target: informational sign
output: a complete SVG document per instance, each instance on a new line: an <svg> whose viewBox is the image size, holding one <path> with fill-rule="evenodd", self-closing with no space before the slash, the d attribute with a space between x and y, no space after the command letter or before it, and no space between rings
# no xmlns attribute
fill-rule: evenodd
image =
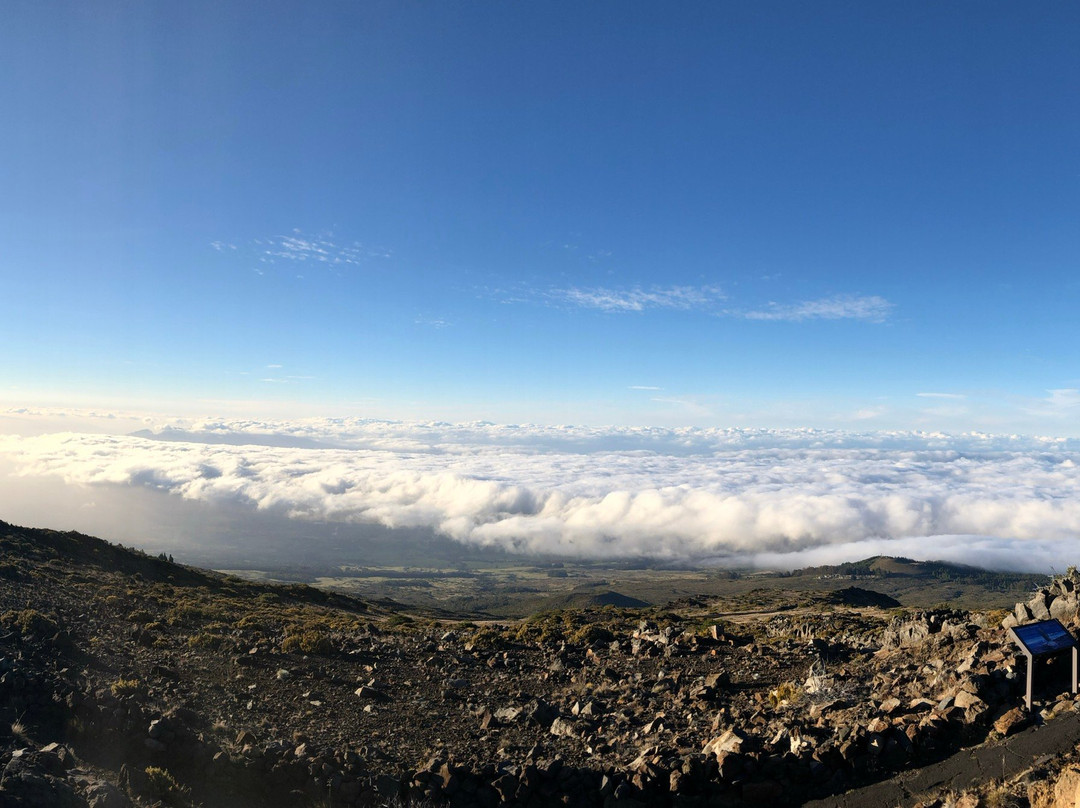
<svg viewBox="0 0 1080 808"><path fill-rule="evenodd" d="M1016 627L1012 629L1015 638L1027 651L1032 656L1042 656L1059 652L1076 646L1076 641L1070 633L1057 619Z"/></svg>
<svg viewBox="0 0 1080 808"><path fill-rule="evenodd" d="M1068 630L1056 619L1009 628L1009 633L1028 659L1027 672L1027 683L1025 697L1026 706L1030 711L1032 703L1034 662L1036 658L1047 657L1068 650L1072 650L1072 667L1071 686L1073 694L1078 692L1078 645L1076 640Z"/></svg>

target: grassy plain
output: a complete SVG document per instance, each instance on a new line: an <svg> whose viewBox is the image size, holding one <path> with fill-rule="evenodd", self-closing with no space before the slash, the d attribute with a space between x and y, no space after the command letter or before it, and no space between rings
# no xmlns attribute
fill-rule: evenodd
<svg viewBox="0 0 1080 808"><path fill-rule="evenodd" d="M676 603L701 606L712 613L729 614L782 611L819 602L831 592L856 587L892 597L906 607L923 608L946 605L957 608L1010 608L1047 580L1047 576L1025 573L999 573L942 563L878 557L855 563L790 572L664 567L641 562L594 563L504 558L489 561L473 559L448 568L405 565L369 566L347 565L305 573L288 569L253 570L233 569L227 572L250 579L299 581L365 599L390 599L430 615L476 619L514 619L553 609L611 605L616 607L659 606Z"/></svg>

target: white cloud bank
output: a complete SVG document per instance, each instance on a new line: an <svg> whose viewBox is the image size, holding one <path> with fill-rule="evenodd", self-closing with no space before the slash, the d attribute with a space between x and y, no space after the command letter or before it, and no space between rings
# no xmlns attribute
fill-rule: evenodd
<svg viewBox="0 0 1080 808"><path fill-rule="evenodd" d="M216 421L175 422L146 436L68 433L0 437L0 452L23 476L62 478L68 485L142 487L210 503L236 503L294 519L376 523L389 527L430 527L461 542L520 551L600 558L644 555L668 560L754 562L787 567L862 557L880 552L1023 569L1061 567L1080 561L1080 440L903 432L858 434L812 430L660 429L553 427L319 419L298 422Z"/></svg>

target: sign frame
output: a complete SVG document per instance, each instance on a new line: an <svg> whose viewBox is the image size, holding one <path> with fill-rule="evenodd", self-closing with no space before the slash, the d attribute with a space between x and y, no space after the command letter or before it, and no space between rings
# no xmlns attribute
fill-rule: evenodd
<svg viewBox="0 0 1080 808"><path fill-rule="evenodd" d="M1073 694L1078 694L1078 663L1080 663L1080 646L1075 638L1058 619L1051 619L1008 628L1008 633L1028 659L1025 703L1029 712L1032 707L1033 691L1034 660L1057 655L1069 649L1072 653L1071 689Z"/></svg>

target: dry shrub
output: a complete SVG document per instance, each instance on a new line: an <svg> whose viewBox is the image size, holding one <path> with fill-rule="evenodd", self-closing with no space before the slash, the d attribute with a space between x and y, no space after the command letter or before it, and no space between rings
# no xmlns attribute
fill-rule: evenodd
<svg viewBox="0 0 1080 808"><path fill-rule="evenodd" d="M328 656L334 652L334 645L329 635L323 631L314 629L288 634L281 644L282 653L294 653L298 652L313 655Z"/></svg>
<svg viewBox="0 0 1080 808"><path fill-rule="evenodd" d="M26 609L19 611L8 611L0 616L0 625L18 629L22 635L35 635L41 637L51 637L60 630L56 622L34 609Z"/></svg>

